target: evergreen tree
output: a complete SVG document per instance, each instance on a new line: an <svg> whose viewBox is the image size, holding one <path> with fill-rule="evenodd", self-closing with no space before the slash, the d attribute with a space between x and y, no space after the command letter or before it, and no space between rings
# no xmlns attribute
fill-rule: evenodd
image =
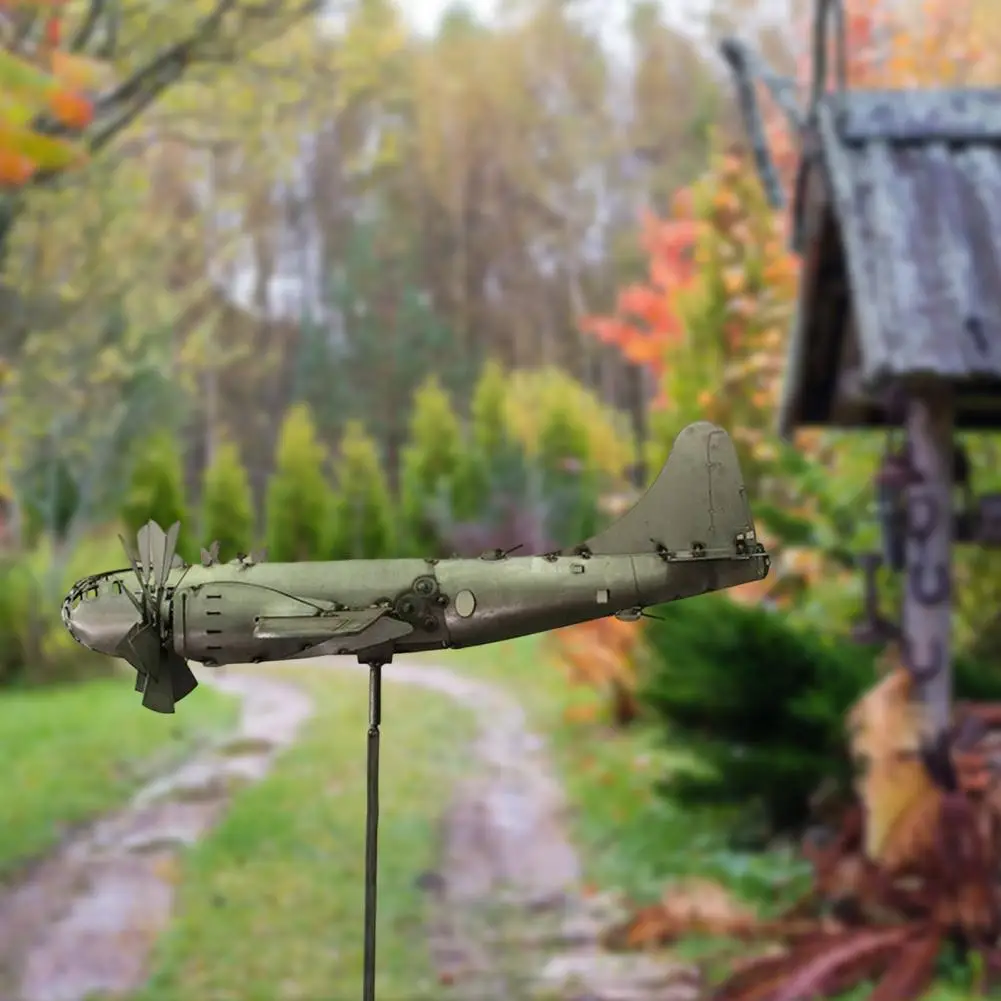
<svg viewBox="0 0 1001 1001"><path fill-rule="evenodd" d="M247 473L236 445L230 442L223 442L219 447L212 463L205 472L202 494L202 534L206 545L214 541L219 541L219 558L224 561L235 558L239 553L248 553L252 546L254 537L254 515L252 495Z"/></svg>
<svg viewBox="0 0 1001 1001"><path fill-rule="evenodd" d="M514 438L509 425L507 410L507 387L505 372L497 362L489 361L484 367L474 388L470 411L469 441L457 471L453 500L453 515L460 520L480 518L489 513L493 501L499 493L518 494L522 485L518 477L524 466L523 450Z"/></svg>
<svg viewBox="0 0 1001 1001"><path fill-rule="evenodd" d="M549 504L550 515L548 533L561 546L573 545L593 535L598 527L599 476L593 462L588 428L578 419L570 408L553 406L546 415L540 431L539 456L543 480L543 490Z"/></svg>
<svg viewBox="0 0 1001 1001"><path fill-rule="evenodd" d="M183 458L176 437L168 432L161 432L146 441L142 446L134 462L129 485L120 513L121 520L128 535L134 537L140 528L151 519L166 530L178 520L182 525L177 550L187 560L193 559L193 551L191 527L188 523L184 486Z"/></svg>
<svg viewBox="0 0 1001 1001"><path fill-rule="evenodd" d="M337 489L332 499L328 553L330 559L385 558L393 556L394 529L391 497L376 443L359 421L350 421L347 426L341 443L337 471Z"/></svg>
<svg viewBox="0 0 1001 1001"><path fill-rule="evenodd" d="M435 376L430 376L415 394L409 429L409 438L401 456L401 492L402 520L406 536L404 543L408 555L433 556L440 552L439 524L453 515L455 481L463 459L463 445L460 425L448 395Z"/></svg>
<svg viewBox="0 0 1001 1001"><path fill-rule="evenodd" d="M266 536L270 559L277 561L314 560L325 557L326 521L330 506L330 487L325 476L326 452L316 435L316 430L309 407L304 404L296 404L289 410L283 423L276 451L275 471L269 480L266 505Z"/></svg>

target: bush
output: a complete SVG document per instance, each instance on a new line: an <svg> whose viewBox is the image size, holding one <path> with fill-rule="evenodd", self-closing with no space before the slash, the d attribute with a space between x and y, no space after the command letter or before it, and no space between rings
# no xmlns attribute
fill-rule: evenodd
<svg viewBox="0 0 1001 1001"><path fill-rule="evenodd" d="M455 484L463 462L463 444L460 425L448 395L436 378L431 376L415 394L410 422L409 439L401 454L401 480L400 485L402 522L405 534L404 547L408 556L441 556L442 542L436 526L436 514L443 508L455 512Z"/></svg>
<svg viewBox="0 0 1001 1001"><path fill-rule="evenodd" d="M42 456L23 475L19 490L22 516L22 537L28 546L34 546L45 534L60 539L66 537L81 505L80 488L65 459L61 457L49 458Z"/></svg>
<svg viewBox="0 0 1001 1001"><path fill-rule="evenodd" d="M330 537L327 548L330 559L386 558L394 555L392 502L376 443L366 432L359 421L348 422L341 444L337 472L337 488L332 503L330 521Z"/></svg>
<svg viewBox="0 0 1001 1001"><path fill-rule="evenodd" d="M0 562L0 687L46 684L90 677L114 670L114 661L88 651L76 643L63 626L60 615L62 598L74 582L89 573L122 566L125 560L115 533L109 532L86 538L69 554L46 538L30 551L6 555Z"/></svg>
<svg viewBox="0 0 1001 1001"><path fill-rule="evenodd" d="M555 406L548 413L541 427L538 460L542 469L544 495L551 504L547 533L557 540L560 547L574 545L592 536L598 530L599 473L590 450L589 432L576 413L567 407Z"/></svg>
<svg viewBox="0 0 1001 1001"><path fill-rule="evenodd" d="M627 417L604 404L597 395L566 372L557 368L512 371L507 381L507 421L514 436L533 458L537 457L544 439L543 428L564 419L581 431L586 441L586 451L591 467L611 481L621 480L636 457L635 442Z"/></svg>
<svg viewBox="0 0 1001 1001"><path fill-rule="evenodd" d="M474 388L471 401L469 431L467 447L456 475L454 506L457 510L448 512L454 518L465 520L483 517L495 495L495 471L498 465L507 465L512 454L520 451L511 434L507 419L507 389L505 372L497 362L490 361L484 367Z"/></svg>
<svg viewBox="0 0 1001 1001"><path fill-rule="evenodd" d="M252 494L247 473L236 445L230 442L223 442L219 447L212 463L205 472L202 493L202 532L205 545L219 541L219 558L224 561L233 559L240 553L249 553L254 541L254 515Z"/></svg>
<svg viewBox="0 0 1001 1001"><path fill-rule="evenodd" d="M184 489L184 475L182 455L175 437L168 433L161 433L145 442L134 462L131 477L120 515L128 536L134 538L139 529L151 519L167 529L175 522L181 522L181 531L177 548L178 553L190 561L198 550L192 545L191 527L188 523Z"/></svg>
<svg viewBox="0 0 1001 1001"><path fill-rule="evenodd" d="M844 713L876 679L876 650L793 626L779 613L737 604L724 596L709 595L659 607L645 632L652 653L650 672L640 691L640 699L662 724L667 739L691 749L707 765L706 772L674 775L662 788L674 800L687 805L733 806L755 810L764 821L766 835L799 831L809 819L811 797L826 779L847 790L851 775L845 744ZM1001 697L1001 674L959 657L954 664L956 698L993 700Z"/></svg>
<svg viewBox="0 0 1001 1001"><path fill-rule="evenodd" d="M276 562L324 559L331 491L324 470L327 460L326 451L317 439L315 426L308 406L299 403L290 409L283 423L276 451L276 468L268 483L266 509L267 544L270 558Z"/></svg>

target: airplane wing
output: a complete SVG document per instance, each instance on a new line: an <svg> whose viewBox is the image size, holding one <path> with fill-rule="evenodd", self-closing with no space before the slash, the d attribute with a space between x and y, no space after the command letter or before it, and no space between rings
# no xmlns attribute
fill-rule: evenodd
<svg viewBox="0 0 1001 1001"><path fill-rule="evenodd" d="M278 640L287 639L309 641L317 644L330 639L355 636L367 630L389 612L388 608L367 608L330 612L307 616L262 616L255 627L254 635L257 640Z"/></svg>

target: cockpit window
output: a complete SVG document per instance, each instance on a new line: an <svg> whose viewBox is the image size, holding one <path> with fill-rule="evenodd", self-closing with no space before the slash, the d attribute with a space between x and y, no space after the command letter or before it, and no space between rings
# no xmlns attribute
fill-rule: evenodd
<svg viewBox="0 0 1001 1001"><path fill-rule="evenodd" d="M99 595L99 590L97 586L93 585L85 590L82 596L84 600L91 600L96 599Z"/></svg>

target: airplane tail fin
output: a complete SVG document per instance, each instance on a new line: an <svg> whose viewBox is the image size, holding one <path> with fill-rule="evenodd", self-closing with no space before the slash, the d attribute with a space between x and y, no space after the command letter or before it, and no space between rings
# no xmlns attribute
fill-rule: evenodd
<svg viewBox="0 0 1001 1001"><path fill-rule="evenodd" d="M720 559L764 552L758 546L755 528L736 451L726 430L704 421L691 424L679 433L668 458L653 484L632 508L606 529L567 553L585 549L594 555L633 555L645 553L673 554L680 557L692 555Z"/></svg>

